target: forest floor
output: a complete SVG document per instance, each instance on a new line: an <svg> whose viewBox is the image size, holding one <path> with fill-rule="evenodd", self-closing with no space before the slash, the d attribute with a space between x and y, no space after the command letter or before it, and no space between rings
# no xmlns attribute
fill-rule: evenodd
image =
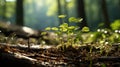
<svg viewBox="0 0 120 67"><path fill-rule="evenodd" d="M29 49L25 47L16 46L12 46L0 44L0 67L2 66L4 67L5 65L14 66L16 65L18 67L18 66L27 67L120 67L120 49L118 48L113 48L115 49L106 54L104 51L102 54L101 54L97 52L98 50L93 48L92 52L90 54L90 50L89 52L90 49L89 46L85 46L79 47L74 48L70 46L68 48L64 49L59 49L54 46L51 47L52 46L46 46L44 47L49 47L50 48L45 48L43 47L38 49L37 48L33 48Z"/></svg>
<svg viewBox="0 0 120 67"><path fill-rule="evenodd" d="M29 35L31 31L29 32L23 31L24 27L15 26L11 25L8 25L4 23L2 23L0 29L1 29L0 32L0 67L35 67L120 67L120 43L115 44L111 46L111 48L108 47L108 45L102 46L104 50L100 49L97 49L93 46L90 45L94 45L92 44L86 44L83 46L70 46L64 47L63 43L58 49L58 46L48 45L34 45L37 43L38 39L33 39L30 41L35 43L30 47L32 48L28 48L28 45L23 45L26 44L30 44L28 39L29 39L30 36L27 35ZM56 44L56 43L53 38L53 36L47 36L48 39L46 43L51 44ZM39 37L39 34L40 32L30 29L34 32L34 37L36 37L36 31L37 33L37 37ZM19 35L20 39L16 37L17 35L18 37ZM20 38L25 38L27 40L22 39ZM42 38L42 36L40 36L41 40ZM44 42L41 44L45 44ZM13 45L13 43L15 44L17 45ZM96 46L97 44L93 44ZM100 44L98 44L98 46L100 46ZM51 41L48 40L51 39ZM9 34L12 33L14 34ZM112 50L107 50L110 49ZM31 36L32 38L32 35ZM105 52L106 51L108 52Z"/></svg>

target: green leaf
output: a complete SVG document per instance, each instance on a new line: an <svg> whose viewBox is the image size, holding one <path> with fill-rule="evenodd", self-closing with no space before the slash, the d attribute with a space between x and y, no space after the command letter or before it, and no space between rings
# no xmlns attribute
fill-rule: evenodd
<svg viewBox="0 0 120 67"><path fill-rule="evenodd" d="M65 28L60 28L60 31L63 32L67 32L67 29Z"/></svg>
<svg viewBox="0 0 120 67"><path fill-rule="evenodd" d="M75 17L71 17L67 20L70 22L75 22L76 20L76 18Z"/></svg>
<svg viewBox="0 0 120 67"><path fill-rule="evenodd" d="M119 20L115 20L112 24L111 22L111 25L110 25L113 30L119 30L120 28L120 18Z"/></svg>
<svg viewBox="0 0 120 67"><path fill-rule="evenodd" d="M77 22L75 23L80 22L84 19L80 18L71 17L67 20L70 22Z"/></svg>
<svg viewBox="0 0 120 67"><path fill-rule="evenodd" d="M68 29L73 30L75 29L75 26L72 26L68 27Z"/></svg>
<svg viewBox="0 0 120 67"><path fill-rule="evenodd" d="M56 27L54 27L50 29L53 29L51 30L58 31L58 28Z"/></svg>
<svg viewBox="0 0 120 67"><path fill-rule="evenodd" d="M46 32L42 32L41 35L46 35L48 33Z"/></svg>
<svg viewBox="0 0 120 67"><path fill-rule="evenodd" d="M65 28L63 28L63 32L67 32L67 29Z"/></svg>
<svg viewBox="0 0 120 67"><path fill-rule="evenodd" d="M67 29L68 25L67 23L64 23L59 26L61 28L65 28L66 27Z"/></svg>
<svg viewBox="0 0 120 67"><path fill-rule="evenodd" d="M45 28L45 30L52 30L50 29L52 28L49 27Z"/></svg>
<svg viewBox="0 0 120 67"><path fill-rule="evenodd" d="M80 22L84 19L82 18L79 18L77 19L79 23Z"/></svg>
<svg viewBox="0 0 120 67"><path fill-rule="evenodd" d="M89 30L90 32L89 27L86 27L86 26L82 28L82 32L89 32Z"/></svg>
<svg viewBox="0 0 120 67"><path fill-rule="evenodd" d="M65 15L60 15L57 17L61 18L65 18L67 16Z"/></svg>

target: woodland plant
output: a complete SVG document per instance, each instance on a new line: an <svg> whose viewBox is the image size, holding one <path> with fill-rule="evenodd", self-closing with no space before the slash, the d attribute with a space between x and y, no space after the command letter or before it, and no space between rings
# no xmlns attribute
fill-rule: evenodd
<svg viewBox="0 0 120 67"><path fill-rule="evenodd" d="M110 28L111 26L112 30L120 30L120 19L116 20L115 21L111 23Z"/></svg>
<svg viewBox="0 0 120 67"><path fill-rule="evenodd" d="M82 18L80 18L70 17L68 20L69 23L67 23L63 21L63 22L60 26L56 27L48 27L44 30L48 31L52 31L57 35L56 40L59 41L58 47L60 47L60 49L64 49L63 50L70 46L75 47L76 47L77 44L77 48L79 46L88 46L89 48L89 53L92 54L94 47L95 49L99 49L98 53L99 52L101 54L103 54L104 51L106 54L106 55L113 49L111 48L113 43L120 43L120 35L119 30L115 30L115 32L114 32L109 29L98 29L97 31L93 32L88 32L91 30L87 27L84 27L80 30L78 26L68 24L72 22L73 23L78 23L82 21ZM67 17L63 15L59 16L59 18L62 18L60 19Z"/></svg>
<svg viewBox="0 0 120 67"><path fill-rule="evenodd" d="M54 31L55 33L58 37L55 39L61 42L60 43L59 45L61 45L63 49L67 47L68 46L72 46L77 44L80 40L81 39L82 39L80 35L80 32L78 32L79 27L78 26L68 25L70 24L63 22L65 23L63 23L58 27L48 27L44 30L50 31ZM82 21L82 18L79 18L71 17L67 20L70 22L72 22L77 23ZM62 17L61 15L60 17ZM63 17L64 17L64 16L63 15Z"/></svg>
<svg viewBox="0 0 120 67"><path fill-rule="evenodd" d="M101 50L99 51L101 55L104 51L105 52L107 56L108 52L110 52L112 49L112 44L116 43L120 43L120 33L118 31L120 30L117 30L114 32L108 29L99 29L95 32L93 32L89 34L88 39L86 39L85 43L91 43L90 46L96 47L94 48ZM90 51L91 53L92 51L92 47Z"/></svg>

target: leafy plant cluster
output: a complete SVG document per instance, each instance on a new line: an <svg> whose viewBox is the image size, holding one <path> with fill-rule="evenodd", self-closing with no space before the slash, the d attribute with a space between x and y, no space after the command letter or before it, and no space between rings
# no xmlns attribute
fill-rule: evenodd
<svg viewBox="0 0 120 67"><path fill-rule="evenodd" d="M64 22L63 24L62 24L58 27L48 27L44 30L50 31L54 31L55 33L58 37L57 36L56 40L59 41L59 45L61 45L66 48L67 46L71 46L77 44L80 40L81 37L79 36L80 34L80 32L78 32L79 27L77 26L69 25L69 24ZM70 17L68 21L71 22L77 23L82 21L82 18L78 18L72 17L71 18ZM62 15L60 16L59 17L59 18L63 18L66 16Z"/></svg>
<svg viewBox="0 0 120 67"><path fill-rule="evenodd" d="M83 27L80 31L79 26L77 26L69 25L69 24L65 22L58 27L48 27L44 30L51 31L55 32L55 33L57 36L56 40L59 41L59 46L61 46L63 50L64 49L68 47L68 46L72 46L74 47L79 46L83 46L88 45L92 46L91 48L92 50L92 47L96 47L94 48L99 49L102 51L100 52L105 51L107 52L111 50L110 47L111 47L113 43L120 43L120 30L115 30L113 31L109 29L98 29L97 31L93 32L92 33L88 27ZM71 17L67 20L71 23L71 22L74 23L78 23L82 21L82 18L79 18ZM65 16L64 15L60 15L59 18L65 18Z"/></svg>

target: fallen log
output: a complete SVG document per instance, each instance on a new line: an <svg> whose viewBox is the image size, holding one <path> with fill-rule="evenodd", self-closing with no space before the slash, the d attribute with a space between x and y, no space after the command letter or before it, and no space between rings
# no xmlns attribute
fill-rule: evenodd
<svg viewBox="0 0 120 67"><path fill-rule="evenodd" d="M0 66L7 67L5 66L16 67L45 67L43 65L39 63L39 65L35 62L37 62L37 59L32 58L22 55L18 53L14 53L9 51L10 52L1 52L0 55Z"/></svg>
<svg viewBox="0 0 120 67"><path fill-rule="evenodd" d="M32 37L36 38L41 36L40 32L41 34L41 31L36 30L26 26L21 26L10 24L6 22L0 21L0 28L1 32L5 34L7 36L8 36L13 33L17 34L16 35L16 36L25 38Z"/></svg>
<svg viewBox="0 0 120 67"><path fill-rule="evenodd" d="M7 46L11 48L23 49L24 50L28 48L28 46L19 44L17 45L4 43L0 43L0 46L4 46L3 47ZM43 50L48 49L53 47L55 46L49 45L33 45L29 48L32 50Z"/></svg>
<svg viewBox="0 0 120 67"><path fill-rule="evenodd" d="M28 39L28 49L30 49L29 38L33 37L31 38L37 38L37 39L43 36L41 36L41 31L35 30L29 27L24 26L20 26L11 24L1 21L0 22L0 29L1 33L2 33L6 36L10 36L8 35L13 34L17 37L21 38Z"/></svg>

